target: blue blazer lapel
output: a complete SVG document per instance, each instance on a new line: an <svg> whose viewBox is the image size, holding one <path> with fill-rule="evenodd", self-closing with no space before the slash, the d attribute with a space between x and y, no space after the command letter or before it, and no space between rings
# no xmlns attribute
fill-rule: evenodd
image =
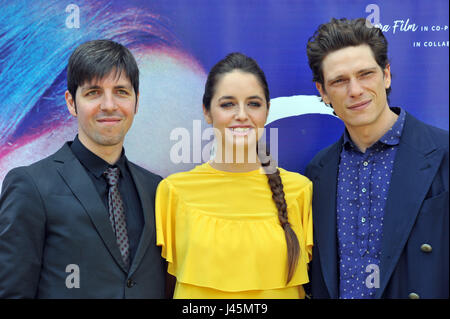
<svg viewBox="0 0 450 319"><path fill-rule="evenodd" d="M396 156L384 215L382 249L380 269L380 287L377 291L376 298L381 297L394 270L412 229L423 201L438 169L444 155L444 150L437 150L432 139L423 128L423 125L407 113L404 128Z"/></svg>
<svg viewBox="0 0 450 319"><path fill-rule="evenodd" d="M315 176L311 176L313 180L314 184L313 194L314 198L313 214L314 234L318 248L322 272L330 297L334 299L338 298L338 268L337 245L336 206L337 178L340 148L342 144L342 139L335 143L322 158L317 169L319 173ZM314 167L310 172L314 175Z"/></svg>
<svg viewBox="0 0 450 319"><path fill-rule="evenodd" d="M56 168L59 173L87 213L107 248L115 260L126 273L127 270L120 253L108 216L108 212L106 208L98 195L94 185L83 167L73 154L68 145L69 144L65 144L62 149L55 154L55 161L62 164Z"/></svg>
<svg viewBox="0 0 450 319"><path fill-rule="evenodd" d="M152 193L152 189L146 186L144 178L140 172L136 169L132 163L129 163L129 169L137 190L141 202L144 218L144 225L138 246L136 253L131 265L130 272L130 276L137 269L141 261L144 256L151 241L151 239L155 237L154 204ZM154 243L156 246L156 238Z"/></svg>

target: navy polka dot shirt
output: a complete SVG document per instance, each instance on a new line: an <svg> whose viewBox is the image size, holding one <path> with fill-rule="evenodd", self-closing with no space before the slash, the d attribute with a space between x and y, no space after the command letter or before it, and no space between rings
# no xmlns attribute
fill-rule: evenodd
<svg viewBox="0 0 450 319"><path fill-rule="evenodd" d="M337 195L337 221L340 285L339 283L339 297L345 299L362 299L373 298L376 292L377 284L375 269L379 269L380 262L384 209L386 202L393 166L405 119L405 111L401 108L399 117L391 128L382 138L362 153L352 141L346 129L344 135L344 143L340 158Z"/></svg>

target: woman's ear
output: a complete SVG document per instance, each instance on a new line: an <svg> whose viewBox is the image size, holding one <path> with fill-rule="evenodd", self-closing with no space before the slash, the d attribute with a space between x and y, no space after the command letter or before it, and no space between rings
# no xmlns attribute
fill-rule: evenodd
<svg viewBox="0 0 450 319"><path fill-rule="evenodd" d="M137 93L136 96L135 110L135 114L137 113L139 106L139 93Z"/></svg>
<svg viewBox="0 0 450 319"><path fill-rule="evenodd" d="M212 124L212 119L210 114L210 110L207 110L204 104L203 107L203 111L205 119L208 124Z"/></svg>

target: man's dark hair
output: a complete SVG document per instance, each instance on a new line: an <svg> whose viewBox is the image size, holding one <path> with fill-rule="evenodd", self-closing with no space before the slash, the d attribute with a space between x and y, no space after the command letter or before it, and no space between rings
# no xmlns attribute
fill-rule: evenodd
<svg viewBox="0 0 450 319"><path fill-rule="evenodd" d="M77 88L87 82L98 79L101 79L114 70L118 78L123 71L127 75L134 89L136 96L139 92L139 70L136 62L130 51L122 45L116 42L109 40L92 40L84 43L77 47L70 57L67 70L67 82L68 90L75 102L75 97Z"/></svg>
<svg viewBox="0 0 450 319"><path fill-rule="evenodd" d="M322 65L323 59L330 53L351 46L368 45L371 49L377 63L383 71L389 63L387 54L388 42L380 29L371 25L363 18L349 20L345 18L339 19L332 18L330 22L320 25L312 37L308 39L307 48L307 53L309 65L313 73L313 81L320 83L325 91ZM388 96L392 87L386 88L386 95Z"/></svg>

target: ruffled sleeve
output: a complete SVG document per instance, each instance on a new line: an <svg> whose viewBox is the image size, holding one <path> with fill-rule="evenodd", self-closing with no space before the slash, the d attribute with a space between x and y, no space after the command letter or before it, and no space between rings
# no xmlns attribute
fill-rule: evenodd
<svg viewBox="0 0 450 319"><path fill-rule="evenodd" d="M162 257L168 261L168 272L176 277L178 283L230 292L277 289L295 286L308 282L307 271L307 263L311 259L312 245L312 228L311 205L312 183L303 179L293 177L295 183L289 183L289 195L288 212L292 207L294 229L297 233L303 253L295 275L286 286L287 270L287 251L284 231L280 226L275 205L268 187L266 177L258 173L245 179L239 179L240 183L235 182L235 178L228 180L234 187L226 187L228 194L224 195L224 186L228 181L224 176L203 176L199 174L194 176L179 175L163 180L159 185L156 196L155 214L156 222L157 245L162 247ZM250 209L245 205L251 201Z"/></svg>
<svg viewBox="0 0 450 319"><path fill-rule="evenodd" d="M162 251L161 253L162 257L166 259L169 264L169 272L172 273L172 270L175 256L174 251L176 238L174 229L176 220L175 215L178 204L178 199L173 188L166 179L159 183L156 195L155 212L156 234L157 245L162 247Z"/></svg>

